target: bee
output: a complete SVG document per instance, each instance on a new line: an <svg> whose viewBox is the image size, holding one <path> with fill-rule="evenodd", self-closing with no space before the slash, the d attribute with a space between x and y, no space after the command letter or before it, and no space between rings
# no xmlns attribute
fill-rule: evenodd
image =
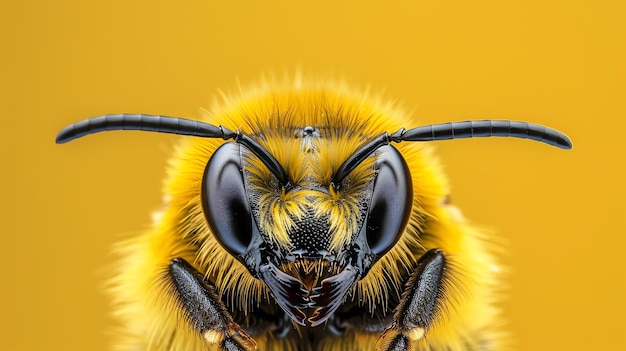
<svg viewBox="0 0 626 351"><path fill-rule="evenodd" d="M531 123L502 120L480 120L420 126L398 107L344 86L322 83L267 83L214 106L202 121L140 114L111 114L80 121L61 130L55 142L62 143L101 131L136 130L186 135L172 160L163 211L148 231L119 245L120 257L111 289L115 311L120 323L116 350L396 350L498 350L504 347L497 306L499 278L489 237L465 220L450 203L447 181L429 145L431 141L489 136L531 139L564 149L573 147L568 137L555 130Z"/></svg>

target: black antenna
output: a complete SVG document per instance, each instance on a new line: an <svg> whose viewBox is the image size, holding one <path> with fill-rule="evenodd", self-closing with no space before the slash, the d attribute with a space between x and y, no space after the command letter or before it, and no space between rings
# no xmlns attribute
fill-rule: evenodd
<svg viewBox="0 0 626 351"><path fill-rule="evenodd" d="M221 138L225 140L234 140L247 148L259 158L277 178L283 187L290 188L290 182L285 170L273 156L257 142L239 131L234 132L222 126L217 127L207 123L180 118L140 114L109 114L80 121L63 128L56 137L56 143L61 144L87 135L105 131L122 130L136 130L194 136L206 138Z"/></svg>
<svg viewBox="0 0 626 351"><path fill-rule="evenodd" d="M572 149L572 142L565 134L553 129L532 123L504 120L480 120L474 121L452 122L430 125L414 128L409 130L401 129L390 135L385 132L360 148L339 167L331 179L331 185L338 190L342 181L353 169L381 146L387 145L391 142L412 141L429 141L479 137L507 137L522 138L542 142L564 149Z"/></svg>
<svg viewBox="0 0 626 351"><path fill-rule="evenodd" d="M136 130L196 136L210 138L223 138L226 140L234 138L234 133L221 127L217 127L206 123L185 119L162 116L158 116L139 114L110 114L83 120L70 125L62 129L58 134L56 140L58 144L65 143L87 135L105 131L122 130Z"/></svg>
<svg viewBox="0 0 626 351"><path fill-rule="evenodd" d="M376 150L382 146L389 144L390 141L389 134L385 132L366 144L360 148L345 161L337 170L334 174L331 180L331 184L335 189L339 189L341 185L341 181L353 170L371 154Z"/></svg>
<svg viewBox="0 0 626 351"><path fill-rule="evenodd" d="M479 121L474 121L452 122L418 127L401 133L400 140L393 140L397 142L404 141L422 141L445 140L461 138L484 137L510 137L528 139L541 142L564 149L572 149L572 142L566 135L558 131L541 125L523 122L504 120L481 120Z"/></svg>

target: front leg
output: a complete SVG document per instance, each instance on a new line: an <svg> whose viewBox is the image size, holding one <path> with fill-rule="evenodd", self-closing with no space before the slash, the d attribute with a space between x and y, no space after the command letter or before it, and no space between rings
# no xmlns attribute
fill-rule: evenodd
<svg viewBox="0 0 626 351"><path fill-rule="evenodd" d="M378 339L376 349L388 351L407 351L411 349L411 343L422 339L431 326L440 309L440 301L443 296L443 289L446 271L446 259L442 251L438 249L432 249L424 254L418 262L416 269L411 275L407 283L399 304L396 308L392 321Z"/></svg>
<svg viewBox="0 0 626 351"><path fill-rule="evenodd" d="M236 324L217 294L214 287L205 280L202 274L183 259L177 258L170 261L169 272L173 286L178 294L177 298L194 330L200 334L209 345L220 345L220 349L226 351L248 351L257 348L254 340L242 330L240 326Z"/></svg>

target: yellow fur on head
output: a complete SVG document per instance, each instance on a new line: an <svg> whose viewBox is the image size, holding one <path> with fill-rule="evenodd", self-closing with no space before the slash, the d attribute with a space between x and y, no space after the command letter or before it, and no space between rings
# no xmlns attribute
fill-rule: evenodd
<svg viewBox="0 0 626 351"><path fill-rule="evenodd" d="M238 129L253 137L277 159L294 183L300 185L299 191L287 192L272 184L272 175L263 163L253 157L247 158L246 171L251 175L249 185L262 190L266 195L258 200L262 215L259 226L272 235L273 244L287 248L291 245L289 234L294 228L294 218L301 218L308 209L314 209L316 216L329 219L332 250L341 250L357 225L359 200L374 175L372 157L366 160L347 176L350 188L335 191L330 184L331 176L344 161L365 143L381 133L420 126L401 110L379 98L340 84L299 79L294 82L264 81L256 87L228 96L205 112L204 121L216 125L222 125L232 130ZM125 257L113 284L117 313L134 336L129 336L127 343L149 350L169 350L165 345L180 345L180 349L201 350L201 339L179 330L188 329L183 316L179 315L166 284L158 284L171 259L181 256L214 282L222 299L247 315L269 295L267 288L250 274L242 264L224 250L212 235L203 213L201 198L202 179L207 162L224 140L184 137L171 163L165 189L167 196L164 213L149 232L121 246ZM427 144L403 142L396 146L405 159L411 173L414 196L412 214L406 229L395 246L373 266L352 292L351 298L372 311L386 308L389 296L402 294L403 277L425 251L434 248L442 249L458 269L447 273L446 297L435 327L427 333L425 341L415 347L420 350L471 350L480 343L490 343L497 348L498 337L492 327L498 312L493 308L494 260L481 233L456 215L454 209L443 201L448 194L447 181ZM377 335L349 332L340 339L329 338L321 346L326 350L343 350L360 344L365 349L373 347ZM305 144L293 134L307 125L325 131L324 137ZM260 345L274 345L275 349L296 349L293 341L274 340L268 335L257 338ZM327 185L327 193L313 190L311 184Z"/></svg>

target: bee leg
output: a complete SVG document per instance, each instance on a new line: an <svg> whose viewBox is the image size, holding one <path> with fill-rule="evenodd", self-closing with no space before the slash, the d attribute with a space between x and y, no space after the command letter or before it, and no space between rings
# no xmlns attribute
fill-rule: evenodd
<svg viewBox="0 0 626 351"><path fill-rule="evenodd" d="M395 351L407 351L411 349L411 342L421 340L431 326L439 310L439 301L443 294L443 285L446 266L446 260L442 251L438 249L432 249L424 254L419 260L416 269L411 275L407 282L399 304L396 308L392 321L379 337L376 343L376 350Z"/></svg>
<svg viewBox="0 0 626 351"><path fill-rule="evenodd" d="M256 349L256 342L237 325L215 291L215 287L204 279L203 275L182 258L175 258L169 264L169 274L173 285L178 295L178 301L184 309L189 320L195 330L211 345L220 345L223 351L247 351Z"/></svg>

